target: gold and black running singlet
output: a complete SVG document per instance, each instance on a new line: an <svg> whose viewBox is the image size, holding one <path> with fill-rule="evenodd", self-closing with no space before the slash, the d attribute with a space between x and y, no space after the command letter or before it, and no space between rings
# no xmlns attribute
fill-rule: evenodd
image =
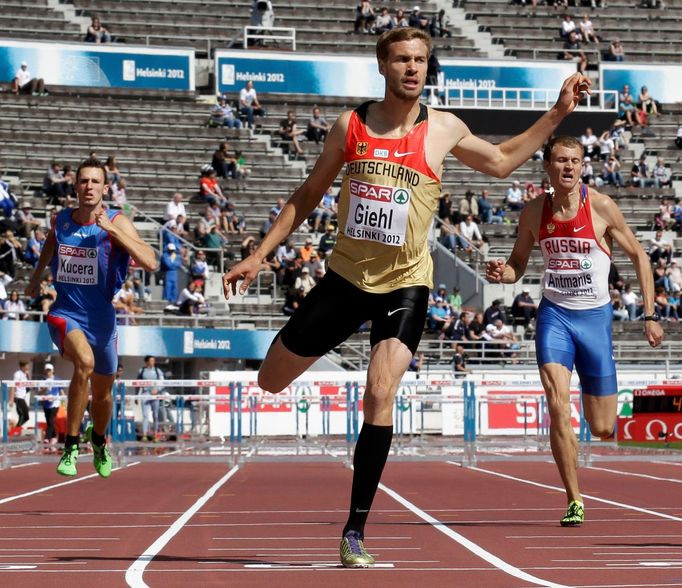
<svg viewBox="0 0 682 588"><path fill-rule="evenodd" d="M381 293L404 287L422 285L432 288L432 262L428 247L428 232L437 207L441 189L440 179L429 167L426 161L425 146L428 129L428 109L423 105L412 129L404 137L397 139L370 137L366 125L367 110L371 102L367 102L356 109L351 115L346 138L345 155L346 169L342 184L339 205L339 235L329 262L329 268L359 288L368 292Z"/></svg>

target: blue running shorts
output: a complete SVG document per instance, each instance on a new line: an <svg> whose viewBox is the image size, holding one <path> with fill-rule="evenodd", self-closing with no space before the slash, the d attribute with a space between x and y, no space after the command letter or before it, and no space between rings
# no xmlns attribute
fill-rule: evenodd
<svg viewBox="0 0 682 588"><path fill-rule="evenodd" d="M592 309L573 310L561 307L543 298L538 308L535 341L538 367L551 363L563 364L570 372L575 367L581 383L583 393L599 396L616 394L618 390L615 363L613 356L612 335L612 322L613 312L611 303Z"/></svg>

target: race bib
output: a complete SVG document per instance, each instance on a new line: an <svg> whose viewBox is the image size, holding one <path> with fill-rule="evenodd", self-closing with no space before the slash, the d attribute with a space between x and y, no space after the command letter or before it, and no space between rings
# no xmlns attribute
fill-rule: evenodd
<svg viewBox="0 0 682 588"><path fill-rule="evenodd" d="M98 282L98 253L96 248L86 248L60 244L58 247L58 262L56 282L79 285L96 285Z"/></svg>
<svg viewBox="0 0 682 588"><path fill-rule="evenodd" d="M388 245L399 246L404 245L411 194L411 190L405 188L378 185L353 179L349 179L349 185L350 203L348 216L344 232L349 238L368 240Z"/></svg>

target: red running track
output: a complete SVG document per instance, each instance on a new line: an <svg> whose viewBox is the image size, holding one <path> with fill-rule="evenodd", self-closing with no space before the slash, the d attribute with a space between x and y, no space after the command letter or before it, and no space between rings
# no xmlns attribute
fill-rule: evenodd
<svg viewBox="0 0 682 588"><path fill-rule="evenodd" d="M445 462L389 462L366 532L368 550L377 557L377 568L351 571L338 567L339 534L345 518L352 473L337 462L251 462L235 470L217 463L145 462L116 471L109 480L100 480L86 462L74 481L54 475L54 464L39 464L0 472L0 584L6 588L58 586L136 587L215 586L245 587L358 586L426 587L465 586L510 588L534 586L682 586L682 506L679 501L682 466L652 462L602 463L580 471L582 489L586 496L587 522L582 528L564 529L557 525L565 504L553 463L488 462L470 470Z"/></svg>

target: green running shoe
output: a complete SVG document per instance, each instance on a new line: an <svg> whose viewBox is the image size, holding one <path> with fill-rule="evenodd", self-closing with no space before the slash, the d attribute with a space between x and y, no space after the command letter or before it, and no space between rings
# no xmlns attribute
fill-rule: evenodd
<svg viewBox="0 0 682 588"><path fill-rule="evenodd" d="M363 542L362 535L357 531L350 530L346 534L341 541L340 548L340 556L341 562L344 567L357 568L364 568L372 566L375 562L374 558L366 552Z"/></svg>
<svg viewBox="0 0 682 588"><path fill-rule="evenodd" d="M584 505L578 501L574 500L571 501L565 514L559 523L564 527L571 527L583 525L585 515L584 510Z"/></svg>
<svg viewBox="0 0 682 588"><path fill-rule="evenodd" d="M113 464L112 459L105 444L101 446L96 445L92 440L93 425L91 424L86 428L85 435L86 439L90 444L93 450L93 463L96 470L99 475L104 478L108 478L111 474Z"/></svg>
<svg viewBox="0 0 682 588"><path fill-rule="evenodd" d="M74 445L69 447L70 448L65 447L56 470L58 474L65 476L77 476L77 470L76 466L79 453L78 447Z"/></svg>

